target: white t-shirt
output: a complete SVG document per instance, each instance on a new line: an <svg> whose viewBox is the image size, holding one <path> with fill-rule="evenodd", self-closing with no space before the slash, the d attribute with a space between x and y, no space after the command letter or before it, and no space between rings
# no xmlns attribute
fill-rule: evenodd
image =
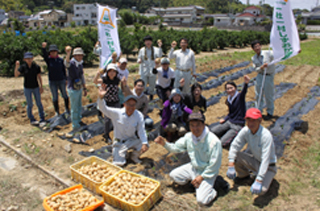
<svg viewBox="0 0 320 211"><path fill-rule="evenodd" d="M175 74L173 69L169 67L168 71L167 75L168 73L168 78L164 78L163 75L163 71L162 67L158 67L160 68L157 68L158 73L157 74L158 77L157 78L156 85L158 85L162 87L162 88L166 88L170 86L171 82L172 79L175 78Z"/></svg>
<svg viewBox="0 0 320 211"><path fill-rule="evenodd" d="M129 73L128 69L127 68L124 70L122 70L118 67L117 66L118 76L120 80L124 77L123 76L127 77L125 78L128 79Z"/></svg>

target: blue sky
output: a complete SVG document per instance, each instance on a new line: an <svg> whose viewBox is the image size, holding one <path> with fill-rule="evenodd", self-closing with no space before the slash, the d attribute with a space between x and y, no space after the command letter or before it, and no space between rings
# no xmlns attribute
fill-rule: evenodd
<svg viewBox="0 0 320 211"><path fill-rule="evenodd" d="M315 7L317 2L317 0L288 0L291 1L291 5L292 9L300 8L301 9L306 9L311 10L311 8ZM275 1L275 0L265 0L265 4L270 4L272 7ZM259 4L260 0L250 0L250 4ZM243 3L246 4L247 2L247 0L239 0ZM319 4L320 6L320 2L319 0Z"/></svg>

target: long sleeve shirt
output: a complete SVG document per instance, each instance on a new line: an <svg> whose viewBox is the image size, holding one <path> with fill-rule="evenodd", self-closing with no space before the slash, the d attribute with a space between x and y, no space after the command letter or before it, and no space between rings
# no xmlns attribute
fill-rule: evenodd
<svg viewBox="0 0 320 211"><path fill-rule="evenodd" d="M191 69L193 74L196 74L195 56L194 52L190 49L186 49L185 51L182 51L182 49L176 50L174 52L174 50L172 47L168 55L169 59L171 59L175 58L176 68L178 70L186 70Z"/></svg>
<svg viewBox="0 0 320 211"><path fill-rule="evenodd" d="M153 74L157 74L157 79L156 84L164 89L170 87L172 83L172 79L173 81L175 78L175 74L173 69L169 67L167 71L167 78L163 77L163 75L164 71L162 67L160 67L156 69L157 70L153 72Z"/></svg>
<svg viewBox="0 0 320 211"><path fill-rule="evenodd" d="M229 120L231 123L238 124L245 124L245 120L244 119L246 111L246 105L245 98L247 91L248 85L245 83L242 90L233 100L231 104L229 102L228 105L229 111L228 115L224 118L226 122L227 121Z"/></svg>
<svg viewBox="0 0 320 211"><path fill-rule="evenodd" d="M166 100L163 104L164 107L162 113L162 117L161 124L163 128L166 128L170 121L172 113L171 105L171 101L170 100ZM180 106L181 110L185 113L190 114L192 113L192 110L185 105L181 102L180 101ZM182 116L178 117L180 122L184 123L183 119L183 115L180 115Z"/></svg>
<svg viewBox="0 0 320 211"><path fill-rule="evenodd" d="M168 151L176 153L183 152L187 151L191 161L192 165L199 175L201 175L204 179L208 179L213 177L219 174L219 170L221 165L222 155L222 149L220 140L211 132L209 130L206 135L203 136L200 140L194 141L192 137L192 133L188 132L185 136L180 138L176 143L170 143L166 142L165 147ZM205 130L208 130L206 126Z"/></svg>
<svg viewBox="0 0 320 211"><path fill-rule="evenodd" d="M47 65L48 69L48 73L49 81L58 81L65 80L67 79L66 74L66 70L63 59L59 57L55 58L50 57L47 52L45 48L42 48L42 55Z"/></svg>
<svg viewBox="0 0 320 211"><path fill-rule="evenodd" d="M144 118L143 116L139 111L135 110L133 114L130 116L126 115L125 108L116 108L108 107L105 103L105 101L99 98L98 99L98 109L104 114L111 119L113 124L114 130L114 137L120 140L127 140L133 138L137 138L136 133L136 131L138 135L140 140L141 140L142 144L148 144L145 128Z"/></svg>
<svg viewBox="0 0 320 211"><path fill-rule="evenodd" d="M125 97L129 95L135 95L137 98L136 109L140 111L146 119L147 115L148 117L148 112L149 100L147 96L143 93L139 96L136 94L135 89L131 90L130 89L128 85L124 86L122 86L122 90Z"/></svg>
<svg viewBox="0 0 320 211"><path fill-rule="evenodd" d="M67 84L68 89L74 89L73 84L74 84L76 79L81 79L83 85L84 83L85 85L85 80L84 76L83 67L82 63L78 63L72 59L71 59L69 63L65 61L64 61L66 68L67 66L68 72L68 76L67 78L68 82L68 86Z"/></svg>
<svg viewBox="0 0 320 211"><path fill-rule="evenodd" d="M262 50L259 56L256 54L252 57L253 67L255 70L256 71L261 74L264 74L264 69L259 68L265 63L269 63L274 59L273 52L274 51L270 51ZM266 70L266 74L274 74L275 72L275 64L271 65L268 65L267 69Z"/></svg>
<svg viewBox="0 0 320 211"><path fill-rule="evenodd" d="M152 70L155 66L155 61L153 61L157 58L161 58L163 53L161 48L156 47L152 46L154 55L152 61L152 52L151 48L142 47L139 51L138 58L138 62L140 59L141 63L139 66L139 73L140 75L146 73L152 75ZM147 59L145 59L145 51L147 54Z"/></svg>
<svg viewBox="0 0 320 211"><path fill-rule="evenodd" d="M263 181L264 178L268 169L269 165L277 162L277 158L275 154L275 148L272 135L269 130L260 125L258 131L253 135L251 131L247 126L241 130L233 141L230 148L229 155L229 162L234 162L236 158L236 154L242 149L245 144L248 144L248 148L253 155L255 159L261 163L259 169L257 179Z"/></svg>

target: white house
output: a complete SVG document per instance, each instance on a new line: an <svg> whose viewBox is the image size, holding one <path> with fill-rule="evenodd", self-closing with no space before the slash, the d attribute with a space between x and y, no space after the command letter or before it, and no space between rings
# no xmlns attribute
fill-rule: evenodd
<svg viewBox="0 0 320 211"><path fill-rule="evenodd" d="M197 22L199 20L201 20L204 13L205 8L204 8L200 6L193 5L189 6L173 7L163 8L153 7L147 11L150 13L153 13L162 17L164 22L166 22L169 24L173 24L177 25L184 24L189 24Z"/></svg>
<svg viewBox="0 0 320 211"><path fill-rule="evenodd" d="M214 26L228 26L232 25L233 21L234 21L234 17L233 17L228 14L214 14Z"/></svg>
<svg viewBox="0 0 320 211"><path fill-rule="evenodd" d="M82 25L96 25L97 23L97 7L93 4L74 4L74 15L72 19L76 24L77 26Z"/></svg>
<svg viewBox="0 0 320 211"><path fill-rule="evenodd" d="M253 25L257 22L261 22L262 20L266 18L266 16L261 14L261 10L257 7L253 6L251 6L247 8L241 14L237 15L233 24L236 25L244 26L245 25Z"/></svg>
<svg viewBox="0 0 320 211"><path fill-rule="evenodd" d="M5 10L1 9L0 10L0 24L5 18L6 20L6 17Z"/></svg>
<svg viewBox="0 0 320 211"><path fill-rule="evenodd" d="M306 13L302 13L301 15L303 19L302 18L302 23L306 25L307 25L307 21L310 20L320 20L320 6L318 6L314 8L310 11L312 12Z"/></svg>
<svg viewBox="0 0 320 211"><path fill-rule="evenodd" d="M41 28L45 26L52 26L63 27L68 25L67 18L67 14L63 11L61 10L52 9L48 10L45 10L40 12L33 16L32 16L28 19L28 23L29 27L37 27Z"/></svg>

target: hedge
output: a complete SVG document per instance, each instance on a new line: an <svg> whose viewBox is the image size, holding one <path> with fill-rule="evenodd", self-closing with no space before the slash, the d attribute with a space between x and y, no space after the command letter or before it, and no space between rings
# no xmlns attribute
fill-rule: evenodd
<svg viewBox="0 0 320 211"><path fill-rule="evenodd" d="M140 24L135 24L135 28L133 32L124 27L119 27L119 37L123 54L129 55L136 53L133 49L138 49L144 46L143 38L147 35L151 35L155 46L157 41L160 38L163 44L162 47L163 52L166 53L170 50L171 42L174 40L178 41L182 38L188 38L189 47L197 53L204 51L211 51L214 49L223 49L226 47L240 47L249 46L252 41L256 39L260 40L262 44L269 44L270 32L246 31L229 31L213 29L209 29L205 27L201 31L179 30L168 29L160 25L157 31L148 29ZM27 32L26 36L16 36L12 33L8 32L0 35L0 75L7 76L14 76L14 65L16 60L22 60L24 51L30 51L37 55L41 53L41 43L45 41L49 44L56 44L60 50L60 53L64 53L64 47L68 45L74 47L82 47L86 55L84 58L84 66L92 66L94 60L98 59L92 52L93 47L98 38L97 33L97 29L89 26L79 33L75 32L67 32L59 29L53 30L42 30ZM299 39L307 39L307 34L302 34Z"/></svg>

